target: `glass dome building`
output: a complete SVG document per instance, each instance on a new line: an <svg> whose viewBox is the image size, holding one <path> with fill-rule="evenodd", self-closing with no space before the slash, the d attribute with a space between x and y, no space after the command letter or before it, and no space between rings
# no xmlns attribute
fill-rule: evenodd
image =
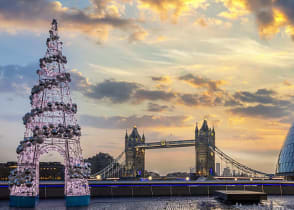
<svg viewBox="0 0 294 210"><path fill-rule="evenodd" d="M276 175L289 176L294 176L294 125L293 123L291 127L289 130L287 135L283 146L280 152L277 165L276 171Z"/></svg>

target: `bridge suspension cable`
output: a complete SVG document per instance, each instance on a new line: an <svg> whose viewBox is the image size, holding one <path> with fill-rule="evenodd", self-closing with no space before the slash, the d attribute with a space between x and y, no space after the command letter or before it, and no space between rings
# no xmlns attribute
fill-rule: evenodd
<svg viewBox="0 0 294 210"><path fill-rule="evenodd" d="M250 174L266 176L270 176L269 174L253 169L245 165L240 163L229 156L219 149L218 147L214 146L215 147L210 146L210 149L219 155L221 159L223 159L227 161L233 165L235 167L241 171L246 172L244 173Z"/></svg>
<svg viewBox="0 0 294 210"><path fill-rule="evenodd" d="M106 166L106 167L92 175L92 176L96 178L96 176L100 175L101 177L101 179L110 178L119 177L120 175L121 170L125 168L124 167L125 162L126 161L122 160L124 156L125 152L124 151L121 153Z"/></svg>

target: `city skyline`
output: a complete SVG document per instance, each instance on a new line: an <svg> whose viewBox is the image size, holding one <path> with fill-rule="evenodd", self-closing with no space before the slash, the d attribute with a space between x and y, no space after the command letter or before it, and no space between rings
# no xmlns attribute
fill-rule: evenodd
<svg viewBox="0 0 294 210"><path fill-rule="evenodd" d="M45 44L51 19L57 18L60 25L60 34L68 60L67 70L71 72L73 99L79 104L77 116L82 128L81 144L85 159L99 152L108 153L115 157L123 150L125 129L131 130L134 125L138 127L140 135L144 132L147 142L153 141L181 139L193 139L196 120L200 124L205 118L216 130L216 145L241 163L265 172L274 173L280 149L293 120L293 92L294 86L293 69L293 16L289 9L294 7L294 3L265 1L259 4L249 0L180 0L170 1L94 0L90 1L68 0L59 1L33 0L26 1L0 1L0 127L0 140L3 148L0 157L2 162L16 160L15 148L23 136L24 128L21 119L30 107L28 100L31 87L36 83L39 58L44 56L46 48ZM187 171L194 166L195 157L193 148L179 148L175 149L148 151L146 155L146 169L164 174L176 171ZM42 159L60 160L50 153Z"/></svg>

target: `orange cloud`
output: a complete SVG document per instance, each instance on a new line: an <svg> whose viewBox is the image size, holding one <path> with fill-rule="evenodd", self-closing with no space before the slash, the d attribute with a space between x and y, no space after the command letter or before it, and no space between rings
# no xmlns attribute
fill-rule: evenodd
<svg viewBox="0 0 294 210"><path fill-rule="evenodd" d="M142 28L138 28L138 30L134 31L129 37L129 42L134 42L141 41L145 40L146 36L148 36L148 32Z"/></svg>
<svg viewBox="0 0 294 210"><path fill-rule="evenodd" d="M219 16L224 17L228 19L237 19L242 17L251 13L255 16L258 27L259 33L262 38L271 38L285 28L285 32L290 35L294 41L294 13L292 12L294 8L294 1L270 0L259 1L253 0L215 0L218 2L222 2L227 9L227 11L220 12Z"/></svg>
<svg viewBox="0 0 294 210"><path fill-rule="evenodd" d="M173 22L176 22L179 16L186 12L190 11L193 8L206 7L207 3L206 4L206 0L140 0L139 8L142 9L150 9L158 13L159 13L161 20L166 20L171 18Z"/></svg>

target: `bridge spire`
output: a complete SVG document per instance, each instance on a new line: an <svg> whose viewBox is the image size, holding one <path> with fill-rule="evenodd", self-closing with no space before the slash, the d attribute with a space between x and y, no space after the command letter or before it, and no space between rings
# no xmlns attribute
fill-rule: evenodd
<svg viewBox="0 0 294 210"><path fill-rule="evenodd" d="M207 120L204 120L201 128L202 131L208 131L209 130L207 122Z"/></svg>
<svg viewBox="0 0 294 210"><path fill-rule="evenodd" d="M127 128L126 131L125 137L127 140L128 137Z"/></svg>
<svg viewBox="0 0 294 210"><path fill-rule="evenodd" d="M198 135L198 130L199 132L198 127L198 122L196 121L195 134L195 139Z"/></svg>

